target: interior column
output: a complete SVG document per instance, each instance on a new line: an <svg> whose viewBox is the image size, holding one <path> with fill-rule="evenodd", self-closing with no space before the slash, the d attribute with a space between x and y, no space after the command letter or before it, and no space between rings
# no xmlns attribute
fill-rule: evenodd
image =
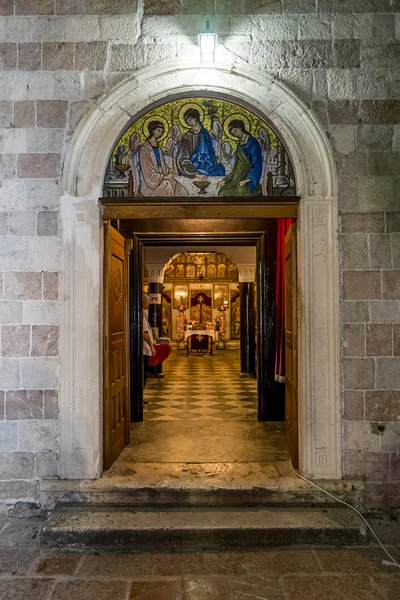
<svg viewBox="0 0 400 600"><path fill-rule="evenodd" d="M241 377L256 377L256 341L255 318L255 265L250 265L238 265L240 298L240 343Z"/></svg>
<svg viewBox="0 0 400 600"><path fill-rule="evenodd" d="M164 264L162 265L146 265L148 272L148 283L149 281L148 293L150 297L149 312L148 316L150 325L152 329L158 331L158 337L162 337L162 293L164 278ZM162 373L162 363L154 367L149 367L149 373ZM152 296L157 296L157 302L153 302Z"/></svg>

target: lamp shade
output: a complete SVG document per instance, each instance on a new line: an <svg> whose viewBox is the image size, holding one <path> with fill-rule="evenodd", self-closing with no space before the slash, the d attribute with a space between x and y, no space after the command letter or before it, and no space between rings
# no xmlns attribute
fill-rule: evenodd
<svg viewBox="0 0 400 600"><path fill-rule="evenodd" d="M209 27L209 21L207 21L206 31L199 33L199 43L201 62L205 62L209 63L215 61L215 52L217 40L217 34L211 31Z"/></svg>

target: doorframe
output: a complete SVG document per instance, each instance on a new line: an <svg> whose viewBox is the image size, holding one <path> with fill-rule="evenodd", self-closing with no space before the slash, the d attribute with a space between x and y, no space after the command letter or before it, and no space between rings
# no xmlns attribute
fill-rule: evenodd
<svg viewBox="0 0 400 600"><path fill-rule="evenodd" d="M198 234L192 233L178 233L174 232L159 234L148 232L133 233L133 258L130 287L131 291L130 319L131 325L130 336L131 366L131 422L143 422L143 379L141 355L142 339L142 316L141 293L143 280L142 275L142 260L144 247L149 246L220 246L218 247L237 245L247 246L251 245L256 247L257 322L256 327L257 359L258 421L267 421L271 412L268 403L268 397L271 393L268 389L268 373L267 369L269 348L267 343L268 331L269 312L272 308L267 290L271 273L270 264L276 250L268 242L267 231L235 233L202 233L200 239ZM268 221L275 220L280 217L270 217ZM150 230L152 223L148 221ZM203 228L206 228L203 220Z"/></svg>

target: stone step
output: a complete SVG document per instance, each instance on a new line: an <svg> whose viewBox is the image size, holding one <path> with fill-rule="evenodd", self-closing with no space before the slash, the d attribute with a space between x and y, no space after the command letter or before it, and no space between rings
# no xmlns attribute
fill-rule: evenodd
<svg viewBox="0 0 400 600"><path fill-rule="evenodd" d="M196 549L251 548L275 545L310 544L342 545L365 542L366 536L365 525L354 512L346 508L258 508L234 509L230 508L210 509L198 508L153 510L100 506L69 505L57 507L52 513L40 533L41 546L61 546L75 548L175 549Z"/></svg>

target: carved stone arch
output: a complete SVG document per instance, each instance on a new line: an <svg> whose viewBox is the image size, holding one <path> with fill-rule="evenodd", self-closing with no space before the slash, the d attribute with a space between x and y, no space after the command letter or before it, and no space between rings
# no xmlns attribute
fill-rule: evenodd
<svg viewBox="0 0 400 600"><path fill-rule="evenodd" d="M243 102L263 114L280 134L291 157L300 202L298 223L299 289L299 437L300 471L307 476L318 478L341 478L341 447L339 289L338 258L337 176L331 149L321 124L310 108L283 84L268 75L248 66L214 65L210 68L174 63L164 63L137 72L98 100L79 124L67 147L62 179L61 218L62 249L61 254L61 340L60 441L61 478L98 478L102 469L102 357L100 341L102 330L102 241L99 202L111 144L116 141L130 119L152 103L174 95L196 91L220 93Z"/></svg>

